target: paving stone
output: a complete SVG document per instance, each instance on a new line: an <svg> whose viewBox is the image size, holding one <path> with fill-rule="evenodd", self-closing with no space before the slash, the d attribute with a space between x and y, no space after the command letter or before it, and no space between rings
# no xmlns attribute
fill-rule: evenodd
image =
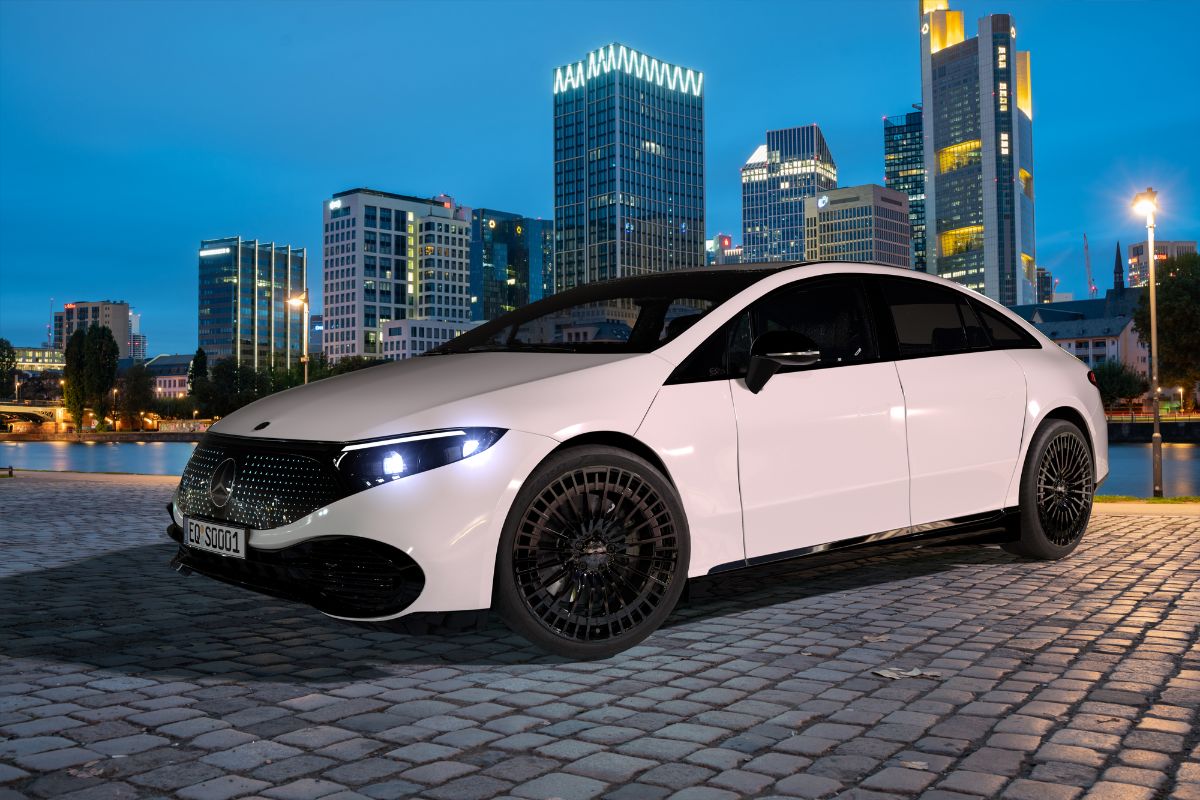
<svg viewBox="0 0 1200 800"><path fill-rule="evenodd" d="M783 778L776 783L775 788L778 792L791 796L806 798L819 798L831 796L842 788L842 784L838 781L828 778L814 775L800 774Z"/></svg>
<svg viewBox="0 0 1200 800"><path fill-rule="evenodd" d="M234 775L225 775L183 788L178 790L177 794L185 800L228 800L229 798L240 797L256 793L270 787L267 782Z"/></svg>
<svg viewBox="0 0 1200 800"><path fill-rule="evenodd" d="M588 800L597 796L604 790L605 786L602 782L587 777L563 773L551 773L515 787L511 791L512 795L533 800L546 800L553 797L563 800Z"/></svg>

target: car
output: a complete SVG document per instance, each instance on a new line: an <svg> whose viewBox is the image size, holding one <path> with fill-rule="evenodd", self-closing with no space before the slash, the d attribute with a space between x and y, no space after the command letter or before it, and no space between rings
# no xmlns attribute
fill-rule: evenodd
<svg viewBox="0 0 1200 800"><path fill-rule="evenodd" d="M690 578L843 547L990 532L1011 552L1030 559L1060 559L1076 548L1088 524L1094 492L1108 472L1106 424L1094 374L1025 321L981 294L940 278L892 267L824 262L680 271L593 282L536 301L409 358L314 382L261 399L216 422L195 449L169 507L176 568L309 604L327 615L366 624L412 623L419 629L453 628L495 611L513 630L547 651L574 659L607 658L645 639L668 618Z"/></svg>

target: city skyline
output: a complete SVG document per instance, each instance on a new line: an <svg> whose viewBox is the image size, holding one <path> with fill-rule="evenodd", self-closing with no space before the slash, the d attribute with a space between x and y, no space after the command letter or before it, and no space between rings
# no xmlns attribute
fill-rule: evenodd
<svg viewBox="0 0 1200 800"><path fill-rule="evenodd" d="M295 6L286 16L272 6L75 5L66 25L53 4L6 3L0 12L0 226L0 333L21 347L41 343L53 303L120 295L139 309L152 354L195 349L195 251L200 240L221 235L263 236L309 249L314 310L322 310L316 201L350 185L425 196L446 192L467 206L499 208L547 220L553 216L552 126L547 122L554 68L613 41L704 72L706 107L706 233L741 230L738 169L766 130L818 123L836 155L841 186L883 182L880 122L920 96L920 66L911 1L819 6L826 28L849 32L834 50L795 51L786 23L811 18L811 9L754 5L626 5L637 14L586 15L582 6L525 4ZM1153 184L1160 192L1159 237L1170 240L1197 238L1200 199L1191 134L1200 116L1195 103L1178 101L1172 78L1188 71L1187 53L1165 46L1148 59L1093 44L1120 34L1124 41L1152 41L1164 26L1194 23L1200 14L1185 3L1050 5L1017 0L955 2L970 30L987 13L1011 13L1021 26L1020 48L1034 51L1039 265L1052 270L1063 291L1086 297L1081 234L1088 233L1098 252L1139 237L1140 220L1127 209L1131 192ZM339 103L380 103L376 123L349 124L331 109ZM777 23L751 37L714 37L714 19L737 31L769 10ZM532 42L497 63L492 40L533 34ZM131 248L114 230L136 214L140 245ZM405 58L388 44L394 32L416 27L431 35L405 38ZM413 100L390 110L379 93L399 87ZM212 59L215 36L241 56L230 63ZM336 44L352 37L362 49L352 60L340 60ZM57 42L53 61L43 58L49 41ZM1101 112L1121 124L1095 124ZM1090 65L1089 80L1080 80L1079 64ZM65 236L70 247L47 247Z"/></svg>

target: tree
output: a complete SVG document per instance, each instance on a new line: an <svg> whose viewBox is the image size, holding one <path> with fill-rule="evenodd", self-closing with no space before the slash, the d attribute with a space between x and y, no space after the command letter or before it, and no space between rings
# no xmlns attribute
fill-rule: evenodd
<svg viewBox="0 0 1200 800"><path fill-rule="evenodd" d="M15 395L15 381L16 353L10 341L5 338L0 338L0 397L7 397Z"/></svg>
<svg viewBox="0 0 1200 800"><path fill-rule="evenodd" d="M1159 383L1163 390L1163 398L1168 395L1167 388L1177 386L1185 387L1185 404L1193 406L1195 385L1200 379L1200 255L1193 253L1167 259L1156 266L1157 280L1157 312ZM1134 320L1135 327L1142 341L1150 345L1149 300L1147 291L1141 298Z"/></svg>
<svg viewBox="0 0 1200 800"><path fill-rule="evenodd" d="M386 359L375 359L362 356L351 356L339 360L329 368L329 376L338 375L384 364L390 362Z"/></svg>
<svg viewBox="0 0 1200 800"><path fill-rule="evenodd" d="M1126 401L1144 394L1148 387L1148 382L1137 373L1118 361L1108 361L1096 366L1094 370L1102 400L1107 409L1122 401Z"/></svg>
<svg viewBox="0 0 1200 800"><path fill-rule="evenodd" d="M252 402L260 396L260 375L249 365L238 366L232 357L217 359L212 369L209 390L208 406L205 413L217 416L224 416Z"/></svg>
<svg viewBox="0 0 1200 800"><path fill-rule="evenodd" d="M109 416L113 401L112 390L115 386L119 354L119 349L111 330L107 327L92 323L85 336L85 354L83 376L85 395L97 417L97 428L105 427L105 418Z"/></svg>
<svg viewBox="0 0 1200 800"><path fill-rule="evenodd" d="M143 414L152 407L155 399L154 392L154 377L143 364L135 364L128 369L119 381L118 406L120 415L129 430L141 430Z"/></svg>
<svg viewBox="0 0 1200 800"><path fill-rule="evenodd" d="M196 408L206 416L211 416L212 394L207 355L203 348L198 348L189 367L188 391L195 401Z"/></svg>
<svg viewBox="0 0 1200 800"><path fill-rule="evenodd" d="M75 424L76 432L82 432L84 424L84 412L87 405L87 389L85 384L86 334L82 329L77 329L70 337L65 348L64 387L63 395L65 408Z"/></svg>

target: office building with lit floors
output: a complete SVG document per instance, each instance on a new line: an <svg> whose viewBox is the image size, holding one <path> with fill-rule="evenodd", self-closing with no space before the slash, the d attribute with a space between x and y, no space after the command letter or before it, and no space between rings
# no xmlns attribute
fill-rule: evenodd
<svg viewBox="0 0 1200 800"><path fill-rule="evenodd" d="M743 259L751 263L774 261L798 261L806 258L804 238L804 200L837 187L837 168L822 132L816 123L799 127L766 132L766 142L755 149L741 169L743 232Z"/></svg>
<svg viewBox="0 0 1200 800"><path fill-rule="evenodd" d="M838 261L869 262L905 268L911 268L911 240L908 197L904 192L871 184L860 186L834 189L803 201L805 235L805 259L811 261Z"/></svg>
<svg viewBox="0 0 1200 800"><path fill-rule="evenodd" d="M554 167L554 291L562 291L588 282L705 266L704 94L702 72L664 62L616 43L601 48L553 71ZM633 309L605 309L600 315L629 322L636 316Z"/></svg>
<svg viewBox="0 0 1200 800"><path fill-rule="evenodd" d="M1017 51L1018 28L1009 14L992 14L979 20L977 37L965 38L963 12L950 9L948 0L918 0L921 50L923 151L926 169L925 198L927 271L966 285L1008 306L1036 301L1032 100L1029 51Z"/></svg>
<svg viewBox="0 0 1200 800"><path fill-rule="evenodd" d="M414 319L461 324L470 320L469 270L470 209L457 204L447 195L428 198L396 194L365 188L357 188L337 193L323 203L324 238L323 353L331 364L347 357L385 358L383 339L393 322Z"/></svg>
<svg viewBox="0 0 1200 800"><path fill-rule="evenodd" d="M1147 258L1148 242L1144 240L1128 246L1128 285L1132 287L1145 286L1149 281L1149 263ZM1197 252L1197 241L1179 241L1156 240L1154 246L1155 251L1156 267L1168 258L1173 258L1186 254L1193 254Z"/></svg>
<svg viewBox="0 0 1200 800"><path fill-rule="evenodd" d="M124 301L81 301L64 303L63 310L53 313L51 344L54 349L65 351L67 342L76 330L86 330L93 324L110 329L117 344L120 359L130 358L130 331L131 317L128 303Z"/></svg>
<svg viewBox="0 0 1200 800"><path fill-rule="evenodd" d="M302 310L289 304L288 299L302 295L307 284L306 249L238 237L203 240L199 248L198 344L205 352L210 364L222 358L232 358L238 365L260 370L291 367L299 363L302 353L304 326Z"/></svg>
<svg viewBox="0 0 1200 800"><path fill-rule="evenodd" d="M489 209L474 209L471 214L470 271L471 318L477 321L488 320L546 296L546 283L553 278L548 274L552 264L552 223L517 214Z"/></svg>
<svg viewBox="0 0 1200 800"><path fill-rule="evenodd" d="M918 105L918 110L900 115L883 118L884 146L884 165L885 187L906 193L909 201L909 218L912 237L912 268L917 271L926 272L925 205L925 176L922 115Z"/></svg>

